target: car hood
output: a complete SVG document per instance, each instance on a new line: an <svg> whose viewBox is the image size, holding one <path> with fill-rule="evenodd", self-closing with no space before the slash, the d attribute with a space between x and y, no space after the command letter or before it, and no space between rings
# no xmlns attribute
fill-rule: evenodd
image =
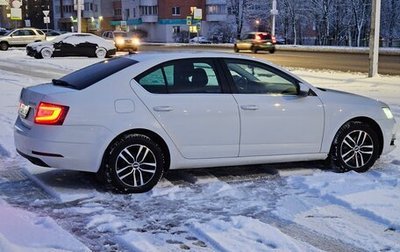
<svg viewBox="0 0 400 252"><path fill-rule="evenodd" d="M321 88L317 88L320 90L330 95L330 96L334 96L339 99L344 101L349 100L358 102L357 101L369 102L375 104L379 101L378 100L367 97L360 95L343 91L331 89Z"/></svg>
<svg viewBox="0 0 400 252"><path fill-rule="evenodd" d="M334 90L332 89L318 88L319 92L319 96L324 100L325 105L335 105L342 108L347 105L350 105L362 109L362 108L366 109L370 108L375 109L379 109L379 110L383 107L389 107L387 104L378 100L355 94L342 91Z"/></svg>
<svg viewBox="0 0 400 252"><path fill-rule="evenodd" d="M48 41L39 41L41 42L36 42L30 43L26 46L28 46L34 49L39 48L46 46L48 46L52 47L53 43Z"/></svg>

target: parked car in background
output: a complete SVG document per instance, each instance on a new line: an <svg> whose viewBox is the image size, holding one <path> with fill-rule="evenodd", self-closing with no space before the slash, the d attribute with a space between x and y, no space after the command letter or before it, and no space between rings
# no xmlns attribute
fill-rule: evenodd
<svg viewBox="0 0 400 252"><path fill-rule="evenodd" d="M189 43L194 43L207 44L211 44L211 41L205 37L201 36L197 37L194 37L189 40Z"/></svg>
<svg viewBox="0 0 400 252"><path fill-rule="evenodd" d="M286 44L286 38L282 36L278 35L274 37L276 38L276 44L282 44L282 45Z"/></svg>
<svg viewBox="0 0 400 252"><path fill-rule="evenodd" d="M0 28L0 36L5 34L9 32L10 31L4 28Z"/></svg>
<svg viewBox="0 0 400 252"><path fill-rule="evenodd" d="M54 40L49 41L37 42L28 44L26 48L27 55L37 58L48 58L52 57L73 56L79 56L96 57L100 58L109 57L116 53L116 49L113 43L93 34L85 33L68 33L57 36Z"/></svg>
<svg viewBox="0 0 400 252"><path fill-rule="evenodd" d="M64 33L62 33L62 32L50 29L42 29L42 30L46 35L46 40L49 41L53 40L56 37Z"/></svg>
<svg viewBox="0 0 400 252"><path fill-rule="evenodd" d="M237 40L234 45L234 50L235 52L239 52L241 50L250 50L254 53L257 53L259 51L269 51L270 53L274 53L275 51L275 46L276 42L275 38L272 34L264 32L252 32L247 34L242 38L244 39Z"/></svg>
<svg viewBox="0 0 400 252"><path fill-rule="evenodd" d="M50 83L22 88L20 99L19 114L15 123L14 134L16 149L23 157L40 166L86 171L96 173L120 192L145 192L154 187L166 171L174 169L245 165L282 162L318 160L331 160L330 167L340 172L350 171L366 172L380 156L395 149L395 121L389 106L382 102L353 94L315 87L287 71L261 60L241 55L206 52L158 53L135 54L114 58L80 69Z"/></svg>
<svg viewBox="0 0 400 252"><path fill-rule="evenodd" d="M118 51L124 50L126 49L134 51L137 51L140 45L140 41L139 37L133 35L127 32L123 31L104 31L102 35L103 38L108 40L113 41Z"/></svg>
<svg viewBox="0 0 400 252"><path fill-rule="evenodd" d="M45 36L44 32L39 29L33 28L17 28L1 36L0 37L0 50L8 50L9 47L16 46L24 46L30 43L40 41L44 41L46 38L46 34Z"/></svg>

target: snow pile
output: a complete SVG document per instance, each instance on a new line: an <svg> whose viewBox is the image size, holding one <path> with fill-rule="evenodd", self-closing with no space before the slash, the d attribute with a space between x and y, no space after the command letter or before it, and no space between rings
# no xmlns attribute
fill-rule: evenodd
<svg viewBox="0 0 400 252"><path fill-rule="evenodd" d="M46 252L55 251L91 251L70 234L57 225L57 223L52 219L48 217L39 217L29 212L9 206L5 201L0 199L0 251L29 251Z"/></svg>

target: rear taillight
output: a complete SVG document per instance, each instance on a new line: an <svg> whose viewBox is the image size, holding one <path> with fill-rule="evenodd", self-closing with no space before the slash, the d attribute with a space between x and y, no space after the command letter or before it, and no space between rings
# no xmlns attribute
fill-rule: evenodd
<svg viewBox="0 0 400 252"><path fill-rule="evenodd" d="M257 40L261 40L261 36L260 35L256 35L255 38Z"/></svg>
<svg viewBox="0 0 400 252"><path fill-rule="evenodd" d="M42 102L40 102L35 115L34 122L38 124L55 125L62 125L69 109L69 107L67 106L60 105Z"/></svg>
<svg viewBox="0 0 400 252"><path fill-rule="evenodd" d="M276 37L274 36L272 36L272 43L275 44L276 44Z"/></svg>

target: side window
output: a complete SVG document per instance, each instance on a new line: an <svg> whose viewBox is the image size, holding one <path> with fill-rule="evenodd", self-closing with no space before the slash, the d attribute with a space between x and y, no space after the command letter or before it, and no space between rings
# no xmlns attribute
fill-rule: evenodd
<svg viewBox="0 0 400 252"><path fill-rule="evenodd" d="M30 30L24 30L24 35L27 36L31 36L36 35L34 31Z"/></svg>
<svg viewBox="0 0 400 252"><path fill-rule="evenodd" d="M212 60L202 59L196 60L178 60L167 63L157 67L137 77L136 79L141 86L151 93L221 93L221 86L218 80Z"/></svg>
<svg viewBox="0 0 400 252"><path fill-rule="evenodd" d="M150 93L167 93L167 86L165 82L165 79L163 75L163 69L161 68L156 68L155 70L151 71L142 77L138 80L139 84Z"/></svg>
<svg viewBox="0 0 400 252"><path fill-rule="evenodd" d="M45 33L41 30L36 30L39 35L45 35ZM54 35L54 32L51 32L52 35ZM35 32L33 31L32 31L33 33Z"/></svg>
<svg viewBox="0 0 400 252"><path fill-rule="evenodd" d="M11 35L16 36L20 36L24 35L24 34L23 30L18 30L16 31Z"/></svg>
<svg viewBox="0 0 400 252"><path fill-rule="evenodd" d="M227 66L231 74L233 81L238 93L251 94L269 94L292 95L298 95L298 84L293 78L281 72L266 65L242 60L226 60Z"/></svg>

